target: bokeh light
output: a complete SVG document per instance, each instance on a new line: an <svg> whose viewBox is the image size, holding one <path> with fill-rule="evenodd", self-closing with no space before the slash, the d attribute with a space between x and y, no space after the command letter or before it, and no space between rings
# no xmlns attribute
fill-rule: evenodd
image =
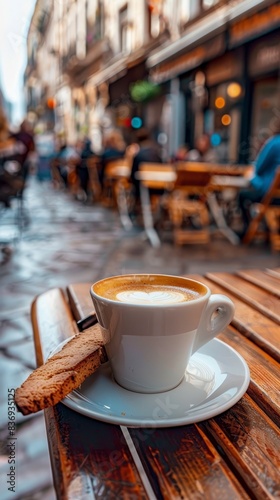
<svg viewBox="0 0 280 500"><path fill-rule="evenodd" d="M141 128L142 124L143 123L141 118L137 116L134 116L131 120L131 124L132 128L137 129Z"/></svg>
<svg viewBox="0 0 280 500"><path fill-rule="evenodd" d="M229 126L231 122L231 116L228 114L224 114L221 119L222 124L225 126Z"/></svg>
<svg viewBox="0 0 280 500"><path fill-rule="evenodd" d="M216 98L215 103L216 108L220 109L224 107L225 105L225 99L222 97L220 96Z"/></svg>
<svg viewBox="0 0 280 500"><path fill-rule="evenodd" d="M240 96L242 91L242 88L240 84L236 82L233 82L229 84L227 88L227 92L228 96L232 98L236 98Z"/></svg>
<svg viewBox="0 0 280 500"><path fill-rule="evenodd" d="M212 134L210 141L212 146L215 147L219 146L221 143L221 138L220 134L216 133Z"/></svg>

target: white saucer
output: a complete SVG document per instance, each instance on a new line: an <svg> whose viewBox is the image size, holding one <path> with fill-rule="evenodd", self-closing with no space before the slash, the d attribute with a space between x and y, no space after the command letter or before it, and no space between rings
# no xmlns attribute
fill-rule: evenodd
<svg viewBox="0 0 280 500"><path fill-rule="evenodd" d="M242 357L233 349L218 339L214 339L204 346L192 356L185 373L185 379L174 389L163 393L149 394L136 393L125 389L118 385L113 378L109 362L105 363L76 390L70 393L62 402L70 408L89 417L106 422L136 427L165 427L178 426L198 422L213 417L230 408L241 398L248 388L250 377L248 366ZM59 351L65 342L58 346L53 354Z"/></svg>

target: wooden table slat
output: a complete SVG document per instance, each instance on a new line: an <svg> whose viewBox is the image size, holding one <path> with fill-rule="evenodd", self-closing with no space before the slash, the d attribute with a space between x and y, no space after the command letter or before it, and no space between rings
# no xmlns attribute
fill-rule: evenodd
<svg viewBox="0 0 280 500"><path fill-rule="evenodd" d="M279 305L280 289L279 292L279 297L277 297L266 290L267 289L259 288L257 285L247 281L240 276L234 276L228 273L218 273L216 274L207 274L206 277L217 284L222 286L232 293L238 298L258 311L280 325L280 310Z"/></svg>
<svg viewBox="0 0 280 500"><path fill-rule="evenodd" d="M250 372L250 376L251 380L248 392L253 399L259 403L259 405L276 424L280 426L280 415L279 411L280 403L280 389L279 364L250 340L246 338L240 343L240 336L237 330L233 327L229 327L224 332L219 335L219 339L232 347L244 358L248 365Z"/></svg>
<svg viewBox="0 0 280 500"><path fill-rule="evenodd" d="M267 274L276 278L279 280L280 280L280 268L274 268L272 269L268 268L265 270Z"/></svg>
<svg viewBox="0 0 280 500"><path fill-rule="evenodd" d="M161 498L165 500L181 498L223 498L232 499L240 498L245 499L250 498L240 484L236 480L225 462L203 432L195 425L164 429L130 429L131 436L146 472L150 479L157 498Z"/></svg>
<svg viewBox="0 0 280 500"><path fill-rule="evenodd" d="M223 287L219 278L218 277L211 275L211 282L208 274L208 279L200 276L200 280L211 288L212 293L222 293L227 295L235 303L235 314L231 325L235 326L240 333L249 338L271 356L279 362L280 360L280 349L279 326L271 319L265 316L260 312L245 303L234 294L230 292L226 282L223 281ZM198 279L198 275L192 275L193 278ZM218 272L216 276L220 276ZM217 280L220 283L216 283Z"/></svg>
<svg viewBox="0 0 280 500"><path fill-rule="evenodd" d="M226 458L242 478L251 494L251 498L269 499L278 497L280 490L279 457L280 455L280 431L278 427L271 422L264 412L261 411L248 395L245 395L229 412L225 412L218 416L203 423L198 425L206 431L210 432L213 442L223 451ZM269 461L264 459L267 454L269 455Z"/></svg>
<svg viewBox="0 0 280 500"><path fill-rule="evenodd" d="M252 283L253 283L262 289L267 291L279 298L280 298L280 274L275 271L267 269L268 270L242 270L237 272L238 275Z"/></svg>
<svg viewBox="0 0 280 500"><path fill-rule="evenodd" d="M120 490L124 498L137 498L147 500L148 496L144 488L138 471L134 463L120 427L100 422L78 414L60 403L46 412L50 451L53 458L54 475L57 488L57 497L64 500L66 491L68 498L82 500L86 498L106 498L110 499L119 498ZM54 426L53 418L55 418L56 426ZM56 434L52 432L56 427Z"/></svg>
<svg viewBox="0 0 280 500"><path fill-rule="evenodd" d="M83 319L91 314L95 314L93 303L91 299L90 293L90 289L91 283L78 283L67 286L66 290L69 301L70 306L74 317L77 321Z"/></svg>

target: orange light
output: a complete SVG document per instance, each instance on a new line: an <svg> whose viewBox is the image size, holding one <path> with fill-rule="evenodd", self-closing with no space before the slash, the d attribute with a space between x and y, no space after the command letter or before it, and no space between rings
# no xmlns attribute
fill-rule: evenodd
<svg viewBox="0 0 280 500"><path fill-rule="evenodd" d="M226 126L230 125L231 121L231 116L227 114L224 114L221 119L222 124L225 126Z"/></svg>
<svg viewBox="0 0 280 500"><path fill-rule="evenodd" d="M148 0L148 7L150 11L154 13L158 13L160 9L161 0Z"/></svg>
<svg viewBox="0 0 280 500"><path fill-rule="evenodd" d="M217 97L215 101L215 104L216 108L220 109L224 107L225 105L225 99L222 97Z"/></svg>
<svg viewBox="0 0 280 500"><path fill-rule="evenodd" d="M233 82L234 83L230 83L227 88L227 92L228 96L232 98L236 98L240 96L242 91L242 88L240 84L239 83Z"/></svg>
<svg viewBox="0 0 280 500"><path fill-rule="evenodd" d="M48 98L47 100L47 104L48 108L53 109L56 107L56 102L55 98Z"/></svg>

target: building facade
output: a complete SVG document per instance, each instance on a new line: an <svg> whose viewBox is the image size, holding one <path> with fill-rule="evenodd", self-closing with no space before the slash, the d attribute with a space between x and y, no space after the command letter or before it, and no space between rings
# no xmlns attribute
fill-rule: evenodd
<svg viewBox="0 0 280 500"><path fill-rule="evenodd" d="M134 129L142 123L151 129L162 145L164 154L168 158L183 142L193 147L196 138L204 132L208 132L222 162L249 162L255 155L261 143L270 134L269 123L280 111L279 93L280 41L280 7L278 1L264 0L111 0L68 0L56 2L38 0L28 34L28 64L26 70L26 82L28 109L35 114L44 126L53 126L57 134L63 134L70 143L83 135L89 135L97 152L102 149L102 136L113 126L121 127L128 142L132 138Z"/></svg>

